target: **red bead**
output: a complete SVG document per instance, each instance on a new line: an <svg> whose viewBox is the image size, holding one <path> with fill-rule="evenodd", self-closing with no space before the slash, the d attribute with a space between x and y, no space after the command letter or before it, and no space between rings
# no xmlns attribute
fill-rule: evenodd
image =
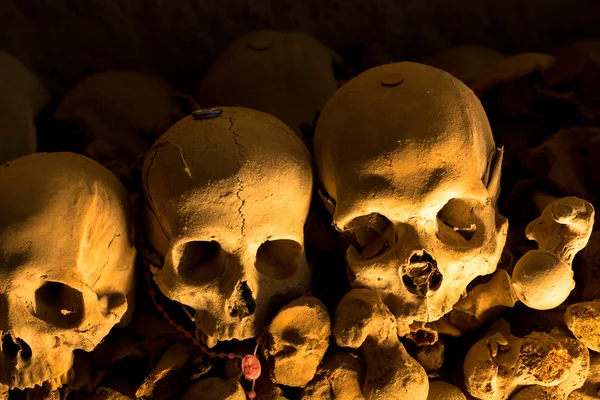
<svg viewBox="0 0 600 400"><path fill-rule="evenodd" d="M213 352L209 352L208 354L211 358L215 358L217 355L217 353Z"/></svg>
<svg viewBox="0 0 600 400"><path fill-rule="evenodd" d="M255 391L252 391L248 392L248 398L250 399L254 399L258 396L257 395Z"/></svg>
<svg viewBox="0 0 600 400"><path fill-rule="evenodd" d="M179 325L177 325L176 328L177 331L181 332L185 332L185 328L183 326Z"/></svg>
<svg viewBox="0 0 600 400"><path fill-rule="evenodd" d="M169 320L169 325L174 326L176 326L176 322L174 320L170 319Z"/></svg>
<svg viewBox="0 0 600 400"><path fill-rule="evenodd" d="M207 346L201 346L201 351L204 353L208 353L208 349Z"/></svg>
<svg viewBox="0 0 600 400"><path fill-rule="evenodd" d="M165 311L164 313L163 311L163 316L165 319L170 320L170 315Z"/></svg>
<svg viewBox="0 0 600 400"><path fill-rule="evenodd" d="M255 380L259 378L261 374L261 366L259 360L253 355L247 355L242 359L241 366L242 372L246 378L246 379L251 380Z"/></svg>
<svg viewBox="0 0 600 400"><path fill-rule="evenodd" d="M257 344L262 344L264 342L264 338L261 336L257 338Z"/></svg>
<svg viewBox="0 0 600 400"><path fill-rule="evenodd" d="M191 332L187 331L185 333L186 338L191 339L193 338L193 334L192 336Z"/></svg>
<svg viewBox="0 0 600 400"><path fill-rule="evenodd" d="M149 271L145 271L144 276L145 278L149 280L151 277L151 275Z"/></svg>
<svg viewBox="0 0 600 400"><path fill-rule="evenodd" d="M228 356L229 359L234 359L238 356L234 353L229 353Z"/></svg>
<svg viewBox="0 0 600 400"><path fill-rule="evenodd" d="M201 347L201 343L198 339L194 339L193 342L195 346L200 347Z"/></svg>
<svg viewBox="0 0 600 400"><path fill-rule="evenodd" d="M222 352L221 351L218 355L219 358L223 359L227 357L226 353Z"/></svg>
<svg viewBox="0 0 600 400"><path fill-rule="evenodd" d="M156 290L152 288L150 288L148 292L149 292L150 296L154 297L156 294Z"/></svg>
<svg viewBox="0 0 600 400"><path fill-rule="evenodd" d="M163 309L162 305L158 304L156 304L156 310L160 312L163 312L164 309Z"/></svg>

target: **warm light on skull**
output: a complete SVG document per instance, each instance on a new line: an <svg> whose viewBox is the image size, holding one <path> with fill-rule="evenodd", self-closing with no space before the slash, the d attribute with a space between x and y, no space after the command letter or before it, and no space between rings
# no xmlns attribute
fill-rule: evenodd
<svg viewBox="0 0 600 400"><path fill-rule="evenodd" d="M72 153L37 153L14 160L0 167L0 261L0 385L23 389L46 383L51 388L59 387L68 380L73 361L73 351L77 350L92 351L116 324L127 322L133 310L134 269L133 222L126 191L114 175L95 161Z"/></svg>
<svg viewBox="0 0 600 400"><path fill-rule="evenodd" d="M413 321L433 321L450 311L474 277L494 272L505 241L507 222L496 210L502 152L496 149L484 110L473 92L459 81L443 71L423 65L405 62L376 67L357 76L335 94L325 108L318 122L315 139L315 156L324 190L335 207L333 221L338 230L349 233L354 243L347 251L347 261L353 285L375 290L404 328Z"/></svg>
<svg viewBox="0 0 600 400"><path fill-rule="evenodd" d="M306 291L310 276L304 252L303 228L308 212L312 188L312 174L308 152L299 138L277 119L261 112L240 108L223 108L223 115L209 119L195 119L191 116L182 120L165 133L147 155L143 169L144 188L148 212L146 223L149 240L155 250L165 258L164 265L155 275L155 281L165 295L196 310L196 322L201 331L209 337L209 346L216 340L245 339L259 335L270 317L286 302Z"/></svg>

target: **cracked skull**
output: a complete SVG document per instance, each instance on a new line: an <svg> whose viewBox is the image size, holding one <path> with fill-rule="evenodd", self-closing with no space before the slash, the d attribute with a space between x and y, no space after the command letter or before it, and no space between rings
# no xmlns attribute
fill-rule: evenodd
<svg viewBox="0 0 600 400"><path fill-rule="evenodd" d="M68 380L75 349L90 351L106 336L115 324L127 322L132 311L135 250L133 243L133 223L126 192L115 176L95 161L72 153L37 153L14 160L0 168L0 312L0 386L23 389L47 382L52 387L58 387Z"/></svg>
<svg viewBox="0 0 600 400"><path fill-rule="evenodd" d="M373 289L396 316L400 332L406 332L409 323L433 321L450 311L475 277L494 272L506 239L507 221L497 212L496 201L498 195L502 150L496 148L485 112L473 92L449 74L435 68L414 63L402 62L373 68L361 74L340 89L327 104L318 122L315 139L315 156L322 184L322 195L333 214L333 222L338 230L346 233L353 244L346 250L350 278L354 285Z"/></svg>
<svg viewBox="0 0 600 400"><path fill-rule="evenodd" d="M311 279L304 252L303 229L308 212L312 188L312 173L308 151L297 136L279 120L262 112L241 108L225 107L221 116L209 119L184 118L161 136L146 157L143 174L146 203L146 229L150 244L164 260L163 267L156 271L154 279L163 293L170 298L193 308L197 326L208 338L208 345L214 345L216 340L247 339L260 334L269 318L286 302L304 292Z"/></svg>

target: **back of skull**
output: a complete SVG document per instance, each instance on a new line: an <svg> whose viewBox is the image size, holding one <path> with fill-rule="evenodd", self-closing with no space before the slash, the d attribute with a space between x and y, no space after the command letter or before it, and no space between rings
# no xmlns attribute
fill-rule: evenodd
<svg viewBox="0 0 600 400"><path fill-rule="evenodd" d="M166 296L196 309L196 323L203 333L217 340L243 339L260 335L268 317L287 300L304 292L310 277L304 253L303 228L308 212L312 187L312 174L308 153L301 141L281 121L261 112L240 108L223 108L223 115L210 119L184 118L163 135L146 157L143 171L147 209L146 229L151 246L164 258L164 264L154 277L159 287Z"/></svg>
<svg viewBox="0 0 600 400"><path fill-rule="evenodd" d="M440 70L420 64L402 62L373 68L357 76L335 94L325 108L318 122L315 138L315 155L323 187L335 206L334 223L338 230L351 233L354 244L347 250L347 260L354 285L368 287L377 292L400 322L435 321L449 311L475 277L494 272L506 237L506 220L497 213L495 201L500 170L493 167L498 155L486 115L474 93L454 77Z"/></svg>
<svg viewBox="0 0 600 400"><path fill-rule="evenodd" d="M303 33L266 30L248 33L234 41L216 61L207 73L200 85L198 97L203 104L209 106L235 106L246 107L266 112L280 119L298 134L302 133L303 127L312 127L315 118L335 91L337 86L332 65L336 57L332 51L314 38Z"/></svg>
<svg viewBox="0 0 600 400"><path fill-rule="evenodd" d="M110 172L91 159L70 153L37 153L17 159L0 167L0 310L0 384L23 389L47 381L53 388L65 382L67 371L72 367L73 349L91 351L108 333L115 324L128 321L132 308L135 251L132 238L133 226L126 191Z"/></svg>
<svg viewBox="0 0 600 400"><path fill-rule="evenodd" d="M163 133L173 124L175 117L180 111L172 99L174 89L160 77L145 73L126 71L109 71L92 75L79 83L64 96L54 116L56 119L69 121L74 124L86 134L89 141L98 140L115 147L124 155L130 158L137 156L149 148L158 136Z"/></svg>

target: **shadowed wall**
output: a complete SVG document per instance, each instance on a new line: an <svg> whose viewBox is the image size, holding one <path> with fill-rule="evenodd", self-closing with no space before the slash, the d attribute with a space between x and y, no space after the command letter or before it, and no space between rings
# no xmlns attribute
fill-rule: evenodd
<svg viewBox="0 0 600 400"><path fill-rule="evenodd" d="M531 50L546 50L573 39L600 36L600 0L474 0L453 1L445 0L212 0L1 0L0 5L0 46L21 58L54 87L68 85L94 71L117 68L138 69L159 73L177 83L197 81L221 49L237 36L250 30L265 28L299 30L312 34L342 54L353 54L371 64L387 58L381 55L390 52L392 60L416 59L455 44L474 43L498 48L507 53Z"/></svg>

